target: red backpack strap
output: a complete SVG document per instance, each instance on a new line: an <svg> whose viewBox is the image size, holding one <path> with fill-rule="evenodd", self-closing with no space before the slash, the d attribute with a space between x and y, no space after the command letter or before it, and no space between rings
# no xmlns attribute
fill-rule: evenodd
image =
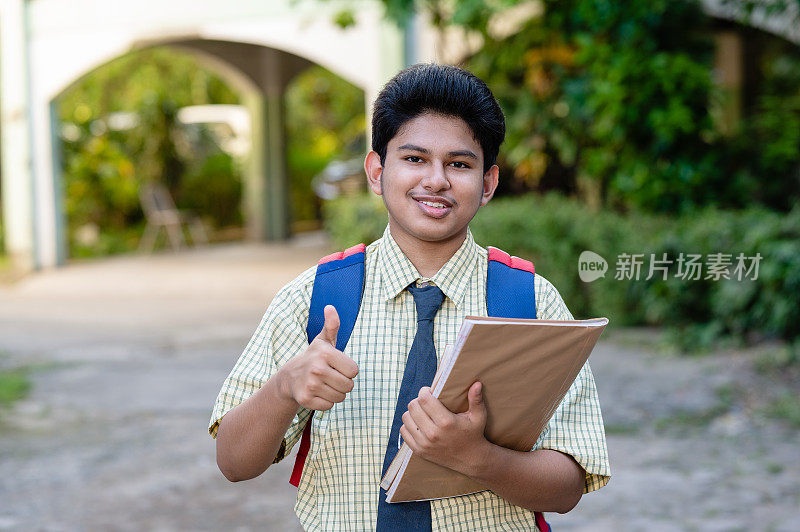
<svg viewBox="0 0 800 532"><path fill-rule="evenodd" d="M311 298L307 328L307 339L309 343L320 333L324 324L324 309L326 305L334 305L340 318L340 326L337 337L336 349L343 351L352 333L359 310L363 290L365 267L365 251L366 247L363 243L324 257L318 263ZM292 473L289 481L293 486L298 486L310 447L312 423L314 412L312 412L307 421L302 436Z"/></svg>
<svg viewBox="0 0 800 532"><path fill-rule="evenodd" d="M313 415L313 411L306 423L302 436L300 444L289 482L293 486L298 487L304 466L310 446L310 437Z"/></svg>
<svg viewBox="0 0 800 532"><path fill-rule="evenodd" d="M365 244L361 243L346 249L346 250L333 253L322 258L318 261L318 265L321 265L330 262L344 259L353 255L360 253L365 253L366 248Z"/></svg>
<svg viewBox="0 0 800 532"><path fill-rule="evenodd" d="M541 512L534 512L535 517L535 521L537 526L541 532L551 532L552 530L549 524L545 519Z"/></svg>
<svg viewBox="0 0 800 532"><path fill-rule="evenodd" d="M511 268L529 272L531 273L535 273L534 264L530 261L515 256L511 256L503 250L491 246L487 246L488 260L491 261L495 261L503 264Z"/></svg>

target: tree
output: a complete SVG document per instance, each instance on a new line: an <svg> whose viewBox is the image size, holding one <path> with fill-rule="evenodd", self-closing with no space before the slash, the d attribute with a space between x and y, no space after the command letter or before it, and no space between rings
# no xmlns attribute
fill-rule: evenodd
<svg viewBox="0 0 800 532"><path fill-rule="evenodd" d="M621 209L636 207L659 212L682 212L709 205L737 208L755 202L779 209L790 209L790 199L800 192L797 176L800 148L793 132L779 126L782 119L793 125L800 117L796 104L799 84L791 85L785 75L782 90L767 89L755 113L746 116L736 135L723 135L714 114L725 95L712 78L714 46L710 21L695 0L543 0L540 14L527 18L511 36L493 31L494 22L526 2L510 0L488 0L403 2L383 0L387 15L401 26L414 8L429 10L433 22L441 27L460 26L483 37L483 47L467 60L467 66L491 86L507 116L508 134L499 159L512 169L504 172L508 189L557 190L596 203ZM745 17L759 10L786 14L800 5L796 0L730 0L726 3ZM799 69L800 60L786 60ZM763 142L754 146L753 137Z"/></svg>

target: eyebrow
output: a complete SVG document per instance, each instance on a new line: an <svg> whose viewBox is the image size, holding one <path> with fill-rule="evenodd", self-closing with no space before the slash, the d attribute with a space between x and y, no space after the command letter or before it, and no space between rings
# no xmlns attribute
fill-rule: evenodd
<svg viewBox="0 0 800 532"><path fill-rule="evenodd" d="M470 150L454 150L456 151L451 151L446 154L450 157L466 157L478 160L478 156ZM400 150L408 150L415 151L426 154L430 154L430 150L416 145L410 144L405 144L397 148Z"/></svg>

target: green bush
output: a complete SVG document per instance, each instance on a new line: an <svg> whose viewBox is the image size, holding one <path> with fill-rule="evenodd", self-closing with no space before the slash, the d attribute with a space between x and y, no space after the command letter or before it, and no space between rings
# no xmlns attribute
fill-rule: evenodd
<svg viewBox="0 0 800 532"><path fill-rule="evenodd" d="M532 194L515 198L498 198L480 210L470 227L477 241L534 261L537 271L556 286L575 317L608 316L615 325L653 325L667 327L677 346L688 349L707 348L723 337L743 341L756 341L765 337L791 340L800 336L800 203L788 215L757 208L740 211L709 209L690 215L670 217L634 212L623 215L604 210L594 211L577 201L554 194L542 196ZM379 238L386 224L386 212L379 198L364 195L330 202L324 208L326 225L338 247L345 247ZM578 278L578 258L583 250L591 250L606 259L609 268L604 277L587 284ZM639 279L616 279L618 258L623 253L644 255ZM677 258L682 254L700 254L703 266L699 280L679 279ZM706 278L708 256L717 253L730 254L729 279ZM732 275L740 252L746 259L761 254L757 278L753 279L753 272L739 280ZM658 271L648 280L651 256L661 260L665 253L668 261L666 279Z"/></svg>
<svg viewBox="0 0 800 532"><path fill-rule="evenodd" d="M782 214L760 208L753 208L738 212L730 212L708 209L693 216L676 219L660 237L656 254L667 253L673 257L679 253L729 253L731 262L735 265L738 253L748 258L761 254L757 278L736 279L732 274L731 279L686 281L670 276L666 281L654 280L647 284L642 303L649 311L648 322L667 324L676 327L680 334L675 336L686 344L706 347L717 336L724 335L747 340L757 340L764 336L781 338L789 340L800 337L800 248L800 203L788 213Z"/></svg>
<svg viewBox="0 0 800 532"><path fill-rule="evenodd" d="M368 243L380 238L387 224L387 214L381 199L377 196L365 193L357 196L341 198L323 203L323 213L325 229L330 233L335 245L345 248L361 242Z"/></svg>
<svg viewBox="0 0 800 532"><path fill-rule="evenodd" d="M18 368L9 370L0 370L0 407L10 407L16 401L25 397L30 389L31 383L28 377L27 372L24 368Z"/></svg>
<svg viewBox="0 0 800 532"><path fill-rule="evenodd" d="M555 194L541 196L532 194L520 197L497 199L479 212L471 226L477 241L483 245L493 245L515 255L533 260L537 271L556 286L576 317L607 316L617 324L636 324L644 321L641 311L635 304L639 296L636 292L636 283L613 282L615 257L622 253L646 252L652 244L647 237L663 227L664 221L658 217L640 214L623 217L608 211L593 211L580 203ZM583 283L578 277L578 258L583 250L593 251L606 259L610 265L605 277L592 283Z"/></svg>
<svg viewBox="0 0 800 532"><path fill-rule="evenodd" d="M183 187L175 201L179 207L188 209L196 213L202 213L205 218L211 221L216 228L242 225L241 198L242 192L241 173L235 161L231 155L223 152L217 152L210 155L193 170L184 176Z"/></svg>
<svg viewBox="0 0 800 532"><path fill-rule="evenodd" d="M92 238L84 242L78 235L81 229L70 230L69 237L70 243L70 259L88 259L132 252L138 248L145 226L145 222L141 221L135 224L123 228L107 227L92 227L97 230L96 238ZM159 233L158 242L164 242L166 238L163 227Z"/></svg>
<svg viewBox="0 0 800 532"><path fill-rule="evenodd" d="M513 170L515 179L540 190L556 189L571 195L583 194L608 206L630 206L657 212L678 213L711 203L738 207L744 185L722 167L725 152L715 128L710 104L716 93L712 77L713 43L700 3L691 0L642 2L634 0L575 0L567 2L544 2L542 14L525 22L519 31L498 40L487 34L482 48L469 59L469 67L493 89L507 117L507 139L500 157Z"/></svg>
<svg viewBox="0 0 800 532"><path fill-rule="evenodd" d="M287 87L285 96L286 114L286 151L290 198L291 218L293 222L315 220L320 218L318 199L311 186L313 178L323 170L333 159L345 160L362 155L365 139L365 108L363 91L320 66L313 66L294 78Z"/></svg>

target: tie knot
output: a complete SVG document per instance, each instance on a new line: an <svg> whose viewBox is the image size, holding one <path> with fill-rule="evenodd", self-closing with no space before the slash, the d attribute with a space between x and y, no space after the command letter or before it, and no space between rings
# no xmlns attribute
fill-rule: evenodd
<svg viewBox="0 0 800 532"><path fill-rule="evenodd" d="M417 312L417 321L432 320L442 304L444 297L442 290L434 285L418 287L413 283L407 287L413 296Z"/></svg>

